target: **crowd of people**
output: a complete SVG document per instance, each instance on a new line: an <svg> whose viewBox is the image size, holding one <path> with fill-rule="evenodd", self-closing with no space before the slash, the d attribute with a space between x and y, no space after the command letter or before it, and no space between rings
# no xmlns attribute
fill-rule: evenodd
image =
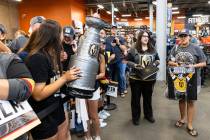
<svg viewBox="0 0 210 140"><path fill-rule="evenodd" d="M72 26L66 26L62 29L61 25L56 21L45 18L41 16L37 16L31 19L29 33L19 30L15 34L14 40L10 43L6 43L6 30L3 25L0 25L0 60L1 68L5 67L2 74L0 70L0 88L2 92L0 96L0 100L15 100L19 101L28 100L33 109L37 114L57 102L58 106L40 117L41 124L31 130L30 133L33 139L66 140L71 138L69 127L68 102L63 103L62 98L62 94L66 95L67 89L66 83L76 80L81 78L81 72L79 67L75 67L69 68L69 63L73 54L77 53L79 41L78 36L83 37L77 34ZM141 105L140 100L143 96L143 110L145 119L151 123L155 123L155 117L153 113L152 102L152 96L155 83L157 78L155 74L145 78L141 77L138 72L150 67L156 69L161 62L157 52L154 39L150 36L154 35L146 29L142 29L136 33L130 33L123 37L117 34L117 26L113 25L111 28L111 35L106 35L106 30L102 29L99 34L100 38L100 52L98 57L99 67L95 82L95 90L92 98L86 100L86 106L89 119L87 122L87 130L84 136L85 140L101 140L100 132L103 122L99 119L105 119L110 116L109 112L99 108L99 99L106 89L100 81L105 80L118 82L118 93L123 99L128 92L128 85L130 85L131 91L131 118L134 125L140 125L141 109ZM179 41L171 51L168 57L168 65L176 67L181 66L192 67L196 69L206 66L206 57L199 47L191 44L189 33L182 32L178 35ZM188 91L195 96L186 97L190 94L183 94L179 99L180 117L175 124L176 127L181 127L185 124L186 108L187 105L187 129L190 135L197 136L198 132L193 126L194 108L194 101L197 100L197 92ZM189 57L185 59L180 58L183 54ZM8 59L11 61L6 61Z"/></svg>

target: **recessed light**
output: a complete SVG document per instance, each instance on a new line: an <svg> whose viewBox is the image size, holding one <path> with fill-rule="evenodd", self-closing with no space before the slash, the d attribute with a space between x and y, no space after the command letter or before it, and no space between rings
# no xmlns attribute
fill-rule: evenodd
<svg viewBox="0 0 210 140"><path fill-rule="evenodd" d="M172 7L172 10L178 10L180 8L176 7Z"/></svg>
<svg viewBox="0 0 210 140"><path fill-rule="evenodd" d="M144 19L140 18L136 18L133 20L138 21L142 21Z"/></svg>
<svg viewBox="0 0 210 140"><path fill-rule="evenodd" d="M117 12L119 11L118 8L114 8L114 11Z"/></svg>
<svg viewBox="0 0 210 140"><path fill-rule="evenodd" d="M104 9L104 6L99 4L96 6L101 9Z"/></svg>
<svg viewBox="0 0 210 140"><path fill-rule="evenodd" d="M181 12L177 11L173 11L175 12L172 12L172 14L179 14Z"/></svg>
<svg viewBox="0 0 210 140"><path fill-rule="evenodd" d="M106 11L107 14L111 14L111 12L110 11Z"/></svg>
<svg viewBox="0 0 210 140"><path fill-rule="evenodd" d="M157 5L157 1L153 1L152 4Z"/></svg>
<svg viewBox="0 0 210 140"><path fill-rule="evenodd" d="M201 17L203 15L201 14L195 14L191 16L195 17Z"/></svg>
<svg viewBox="0 0 210 140"><path fill-rule="evenodd" d="M177 17L177 19L185 19L187 17L183 16L179 16L181 17Z"/></svg>
<svg viewBox="0 0 210 140"><path fill-rule="evenodd" d="M132 15L130 14L124 14L120 16L124 17L130 17Z"/></svg>

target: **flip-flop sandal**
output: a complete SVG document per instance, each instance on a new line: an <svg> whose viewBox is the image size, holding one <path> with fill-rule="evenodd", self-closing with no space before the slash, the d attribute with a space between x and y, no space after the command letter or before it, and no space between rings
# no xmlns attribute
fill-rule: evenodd
<svg viewBox="0 0 210 140"><path fill-rule="evenodd" d="M180 120L176 122L175 125L178 129L179 128L183 126L184 124L185 126L185 122L181 122Z"/></svg>
<svg viewBox="0 0 210 140"><path fill-rule="evenodd" d="M196 137L198 136L198 133L194 128L190 129L187 127L187 131L191 136Z"/></svg>

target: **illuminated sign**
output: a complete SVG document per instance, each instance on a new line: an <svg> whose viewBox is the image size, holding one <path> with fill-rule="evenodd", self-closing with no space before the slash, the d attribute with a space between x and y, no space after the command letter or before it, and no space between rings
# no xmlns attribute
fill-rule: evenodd
<svg viewBox="0 0 210 140"><path fill-rule="evenodd" d="M208 23L209 21L209 17L207 16L205 17L200 17L192 18L188 18L188 22L189 24L202 23Z"/></svg>

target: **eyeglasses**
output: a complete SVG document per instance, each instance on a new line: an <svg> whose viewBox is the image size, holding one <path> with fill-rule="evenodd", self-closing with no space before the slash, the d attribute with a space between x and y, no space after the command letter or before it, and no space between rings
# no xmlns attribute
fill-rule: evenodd
<svg viewBox="0 0 210 140"><path fill-rule="evenodd" d="M142 37L148 38L150 37L146 35L142 35Z"/></svg>

